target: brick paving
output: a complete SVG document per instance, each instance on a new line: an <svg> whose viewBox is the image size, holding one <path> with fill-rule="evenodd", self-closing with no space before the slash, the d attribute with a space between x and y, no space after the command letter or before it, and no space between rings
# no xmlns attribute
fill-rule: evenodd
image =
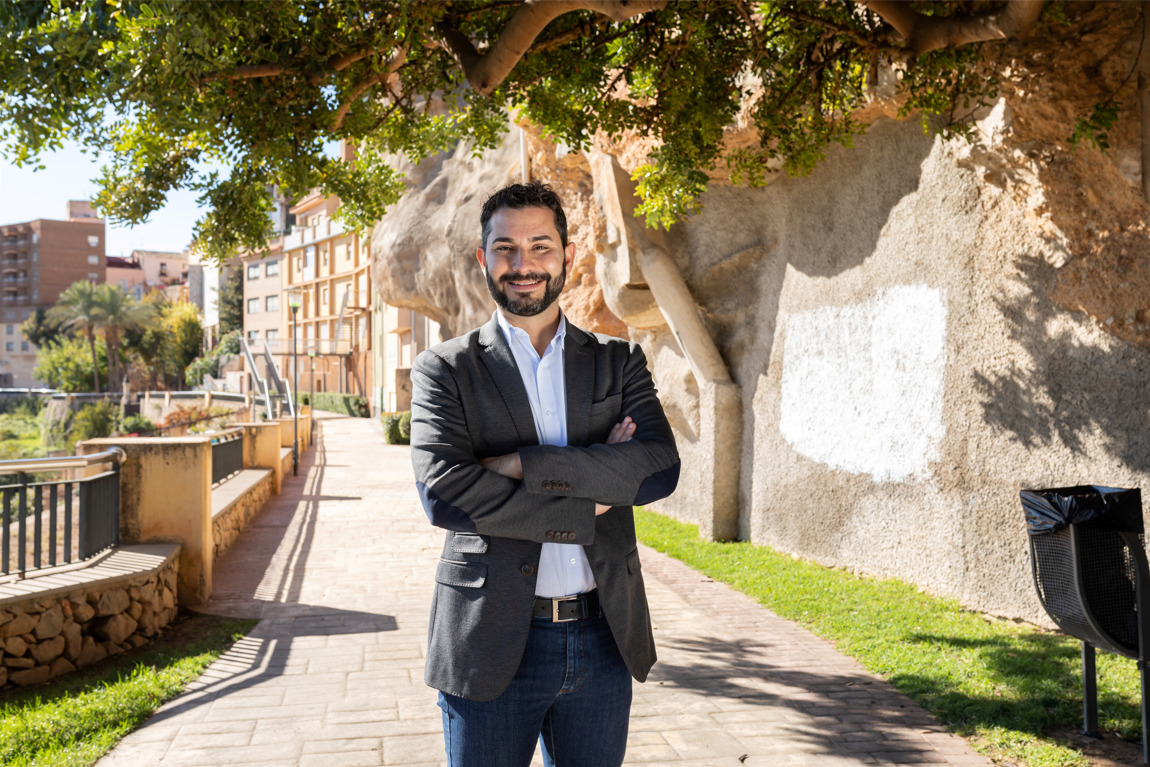
<svg viewBox="0 0 1150 767"><path fill-rule="evenodd" d="M414 491L407 448L385 445L374 420L319 418L317 446L239 541L215 566L215 592L208 612L261 618L259 626L207 670L188 692L168 704L98 763L99 767L191 767L241 764L292 767L383 765L429 766L445 764L436 695L422 681L428 609L442 535L427 524ZM636 686L626 764L731 767L762 765L846 766L861 764L932 764L991 765L959 738L945 732L928 714L825 642L779 618L750 599L661 554L642 547L641 553L660 657L646 684Z"/></svg>

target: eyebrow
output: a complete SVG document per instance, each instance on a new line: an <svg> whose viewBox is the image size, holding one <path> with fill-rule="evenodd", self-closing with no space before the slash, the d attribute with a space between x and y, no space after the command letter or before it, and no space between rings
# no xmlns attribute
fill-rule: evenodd
<svg viewBox="0 0 1150 767"><path fill-rule="evenodd" d="M545 241L552 241L555 239L551 236L546 234L541 234L529 238L529 242ZM500 237L495 237L490 240L491 243L501 242L514 243L514 240L509 237L504 236Z"/></svg>

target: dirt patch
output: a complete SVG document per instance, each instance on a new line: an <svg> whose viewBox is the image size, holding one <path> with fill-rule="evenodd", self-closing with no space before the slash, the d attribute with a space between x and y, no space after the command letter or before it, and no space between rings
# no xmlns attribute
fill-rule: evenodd
<svg viewBox="0 0 1150 767"><path fill-rule="evenodd" d="M1072 727L1062 727L1049 732L1050 737L1066 743L1083 752L1094 767L1121 767L1127 765L1142 765L1142 745L1140 741L1128 741L1113 733L1109 733L1100 738L1093 738L1083 735L1079 729Z"/></svg>

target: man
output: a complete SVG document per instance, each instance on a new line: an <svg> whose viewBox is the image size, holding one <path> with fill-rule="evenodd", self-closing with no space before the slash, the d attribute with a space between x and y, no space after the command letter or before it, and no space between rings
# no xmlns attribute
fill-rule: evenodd
<svg viewBox="0 0 1150 767"><path fill-rule="evenodd" d="M414 365L411 446L417 487L431 523L449 530L438 568L430 622L425 681L439 690L448 760L452 767L527 767L539 740L548 766L611 767L623 762L631 697L631 677L643 682L656 657L636 544L631 506L666 498L677 484L680 465L672 434L639 347L624 340L589 334L567 323L556 304L575 253L558 196L547 186L534 183L503 188L484 202L477 258L498 309L485 326L420 354Z"/></svg>

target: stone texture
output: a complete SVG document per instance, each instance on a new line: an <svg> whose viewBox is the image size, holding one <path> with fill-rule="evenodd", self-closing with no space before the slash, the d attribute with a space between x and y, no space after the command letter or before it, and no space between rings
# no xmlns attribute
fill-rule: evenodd
<svg viewBox="0 0 1150 767"><path fill-rule="evenodd" d="M104 659L109 655L104 647L91 636L85 636L83 639L83 644L75 665L81 668Z"/></svg>
<svg viewBox="0 0 1150 767"><path fill-rule="evenodd" d="M114 615L123 612L128 609L130 603L130 599L125 589L111 589L101 594L96 605L96 616L101 617Z"/></svg>
<svg viewBox="0 0 1150 767"><path fill-rule="evenodd" d="M17 686L26 687L44 683L51 677L51 669L47 666L36 666L36 667L24 670L10 672L9 677L9 681Z"/></svg>
<svg viewBox="0 0 1150 767"><path fill-rule="evenodd" d="M121 613L101 620L97 620L94 625L94 634L117 644L122 644L126 638L135 632L138 624L126 613Z"/></svg>
<svg viewBox="0 0 1150 767"><path fill-rule="evenodd" d="M66 641L63 636L58 635L54 637L36 644L31 647L31 655L41 665L48 664L57 658L64 652L66 645Z"/></svg>
<svg viewBox="0 0 1150 767"><path fill-rule="evenodd" d="M77 670L75 665L65 657L59 657L50 664L51 676L54 677L73 672Z"/></svg>
<svg viewBox="0 0 1150 767"><path fill-rule="evenodd" d="M65 626L64 630L64 634L66 642L65 654L68 659L75 661L79 656L82 646L83 635L80 625L76 623L72 623Z"/></svg>
<svg viewBox="0 0 1150 767"><path fill-rule="evenodd" d="M16 615L9 621L0 627L0 638L6 638L24 634L33 629L36 624L36 619L31 615L27 613L21 613Z"/></svg>
<svg viewBox="0 0 1150 767"><path fill-rule="evenodd" d="M0 666L0 688L7 684L9 671L8 673L8 667Z"/></svg>
<svg viewBox="0 0 1150 767"><path fill-rule="evenodd" d="M25 669L32 668L35 664L35 660L30 657L5 657L0 662L5 666L10 668Z"/></svg>
<svg viewBox="0 0 1150 767"><path fill-rule="evenodd" d="M8 656L21 657L27 652L28 644L22 637L15 636L8 639L3 646L4 651Z"/></svg>
<svg viewBox="0 0 1150 767"><path fill-rule="evenodd" d="M82 624L87 622L95 616L95 610L87 601L71 601L73 616L75 621Z"/></svg>
<svg viewBox="0 0 1150 767"><path fill-rule="evenodd" d="M51 639L58 636L61 632L63 627L64 617L63 609L57 603L42 614L35 628L35 633L37 640L44 640Z"/></svg>
<svg viewBox="0 0 1150 767"><path fill-rule="evenodd" d="M133 601L128 609L127 614L134 620L138 622L143 609L143 607L139 602Z"/></svg>

